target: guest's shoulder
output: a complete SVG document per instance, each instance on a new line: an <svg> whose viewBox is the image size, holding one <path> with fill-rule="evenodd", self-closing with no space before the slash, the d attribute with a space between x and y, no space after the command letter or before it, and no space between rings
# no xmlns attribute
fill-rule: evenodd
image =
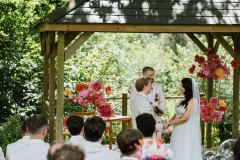
<svg viewBox="0 0 240 160"><path fill-rule="evenodd" d="M108 149L107 148L109 156L111 155L113 158L120 158L120 153L119 152Z"/></svg>

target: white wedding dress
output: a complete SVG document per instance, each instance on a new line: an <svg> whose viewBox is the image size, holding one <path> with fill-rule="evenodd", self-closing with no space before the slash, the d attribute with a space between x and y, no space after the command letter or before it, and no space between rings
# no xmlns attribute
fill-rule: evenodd
<svg viewBox="0 0 240 160"><path fill-rule="evenodd" d="M200 112L199 108L200 108L199 98L197 94L196 98L194 97L196 104L193 108L190 117L187 122L178 125L174 125L173 128L171 138L171 148L173 152L173 156L172 160L202 160L201 147L201 141L200 120ZM175 109L176 113L176 118L178 118L182 117L185 111L185 110L184 106L177 106L181 103L180 102L176 105Z"/></svg>

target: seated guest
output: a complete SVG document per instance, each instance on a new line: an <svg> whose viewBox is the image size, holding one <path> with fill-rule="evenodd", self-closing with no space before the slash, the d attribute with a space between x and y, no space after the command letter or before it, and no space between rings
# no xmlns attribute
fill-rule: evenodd
<svg viewBox="0 0 240 160"><path fill-rule="evenodd" d="M0 148L0 160L5 160L4 154L1 147Z"/></svg>
<svg viewBox="0 0 240 160"><path fill-rule="evenodd" d="M117 143L120 150L122 154L122 160L139 160L141 156L141 141L143 137L142 133L139 131L135 129L127 129L123 131L117 136Z"/></svg>
<svg viewBox="0 0 240 160"><path fill-rule="evenodd" d="M9 156L14 154L15 151L21 148L26 145L29 141L30 139L30 135L27 129L27 120L23 120L25 121L22 121L21 126L21 132L22 138L15 142L8 145L7 146L6 155L6 159L10 159L10 157Z"/></svg>
<svg viewBox="0 0 240 160"><path fill-rule="evenodd" d="M99 116L95 116L91 118L89 118L85 121L84 128L84 137L86 140L83 147L82 147L86 155L86 160L120 160L120 155L118 152L107 149L105 146L101 145L102 140L104 131L106 127L106 125L102 118L98 117Z"/></svg>
<svg viewBox="0 0 240 160"><path fill-rule="evenodd" d="M78 148L80 147L68 144L66 144L64 145L60 148L56 150L56 151L53 155L51 160L84 160L84 158L85 156L83 151Z"/></svg>
<svg viewBox="0 0 240 160"><path fill-rule="evenodd" d="M9 156L10 158L10 160L47 160L47 154L50 146L49 145L49 144L44 142L44 140L47 134L48 130L48 124L47 120L44 116L40 115L35 115L31 117L30 117L28 121L28 130L30 134L30 139L28 144L27 144L23 147L15 151L14 154Z"/></svg>
<svg viewBox="0 0 240 160"><path fill-rule="evenodd" d="M67 127L71 135L71 137L69 141L68 142L68 143L79 146L81 148L83 144L85 141L85 140L81 133L84 123L84 121L82 117L78 116L70 116L67 120Z"/></svg>
<svg viewBox="0 0 240 160"><path fill-rule="evenodd" d="M172 155L172 151L168 148L161 144L163 139L162 139L159 137L157 137L157 140L156 140L152 138L156 131L156 121L152 115L147 113L142 113L144 114L141 114L136 117L136 121L137 127L144 137L143 139L142 152L142 160L148 159L153 156L156 157L158 157L158 159L167 160L171 159Z"/></svg>
<svg viewBox="0 0 240 160"><path fill-rule="evenodd" d="M232 160L240 160L240 137L235 143L233 147L233 155L234 159Z"/></svg>
<svg viewBox="0 0 240 160"><path fill-rule="evenodd" d="M52 142L50 147L48 151L47 158L48 160L52 160L52 156L55 154L56 150L60 149L60 147L61 149L64 144L64 141L58 141L56 140Z"/></svg>

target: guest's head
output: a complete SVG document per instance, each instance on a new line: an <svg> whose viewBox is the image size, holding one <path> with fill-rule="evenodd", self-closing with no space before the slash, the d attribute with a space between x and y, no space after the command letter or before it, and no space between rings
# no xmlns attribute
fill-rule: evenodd
<svg viewBox="0 0 240 160"><path fill-rule="evenodd" d="M83 151L77 146L72 145L68 144L64 144L61 148L57 149L55 153L53 154L52 159L53 160L84 160L84 158L85 156Z"/></svg>
<svg viewBox="0 0 240 160"><path fill-rule="evenodd" d="M50 147L48 151L47 159L50 160L52 160L52 158L56 151L57 150L63 147L64 143L64 141L58 141L56 140L52 142Z"/></svg>
<svg viewBox="0 0 240 160"><path fill-rule="evenodd" d="M155 127L156 125L156 121L152 115L148 113L144 113L139 115L136 117L136 122L138 130L142 133L144 137L152 137L156 129Z"/></svg>
<svg viewBox="0 0 240 160"><path fill-rule="evenodd" d="M240 160L240 137L235 143L233 147L234 160Z"/></svg>
<svg viewBox="0 0 240 160"><path fill-rule="evenodd" d="M142 133L139 131L135 129L127 129L119 133L119 135L117 137L117 143L120 150L124 157L125 156L132 156L130 157L140 158L141 154L141 153L139 154L138 152L141 147L140 147L141 145L140 141L143 137Z"/></svg>
<svg viewBox="0 0 240 160"><path fill-rule="evenodd" d="M181 80L181 84L180 89L183 94L184 94L185 100L183 100L180 104L181 106L185 106L185 107L187 106L189 101L193 98L192 83L192 79L190 78L184 78Z"/></svg>
<svg viewBox="0 0 240 160"><path fill-rule="evenodd" d="M147 66L142 69L142 73L145 78L150 78L151 82L153 83L154 82L155 72L153 68L148 66Z"/></svg>
<svg viewBox="0 0 240 160"><path fill-rule="evenodd" d="M80 135L82 129L84 124L84 121L82 117L78 116L70 116L67 120L67 127L71 135L75 136L76 135Z"/></svg>
<svg viewBox="0 0 240 160"><path fill-rule="evenodd" d="M47 119L42 115L38 114L36 115L35 115L29 118L28 123L28 130L30 134L30 138L33 139L40 139L44 140L47 134L48 128L48 123Z"/></svg>
<svg viewBox="0 0 240 160"><path fill-rule="evenodd" d="M145 94L149 94L151 92L152 86L151 82L149 78L145 78L143 77L138 79L137 78L135 85L136 90L139 92L144 92Z"/></svg>
<svg viewBox="0 0 240 160"><path fill-rule="evenodd" d="M22 120L21 125L21 135L24 136L29 136L29 133L27 127L28 129L28 120Z"/></svg>
<svg viewBox="0 0 240 160"><path fill-rule="evenodd" d="M89 118L85 121L84 126L84 136L87 141L96 142L101 140L105 129L106 127L106 125L102 118L97 116L93 116L92 118Z"/></svg>

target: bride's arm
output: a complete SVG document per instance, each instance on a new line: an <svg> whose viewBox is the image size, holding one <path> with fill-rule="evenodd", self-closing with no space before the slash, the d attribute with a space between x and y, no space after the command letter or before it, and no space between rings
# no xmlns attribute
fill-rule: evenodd
<svg viewBox="0 0 240 160"><path fill-rule="evenodd" d="M181 124L187 122L190 117L194 103L193 104L193 100L190 100L187 106L187 109L183 116L179 119L175 119L171 121L171 119L168 123L168 126L173 125Z"/></svg>
<svg viewBox="0 0 240 160"><path fill-rule="evenodd" d="M168 123L174 121L176 117L176 114L174 114L174 115L168 122Z"/></svg>

